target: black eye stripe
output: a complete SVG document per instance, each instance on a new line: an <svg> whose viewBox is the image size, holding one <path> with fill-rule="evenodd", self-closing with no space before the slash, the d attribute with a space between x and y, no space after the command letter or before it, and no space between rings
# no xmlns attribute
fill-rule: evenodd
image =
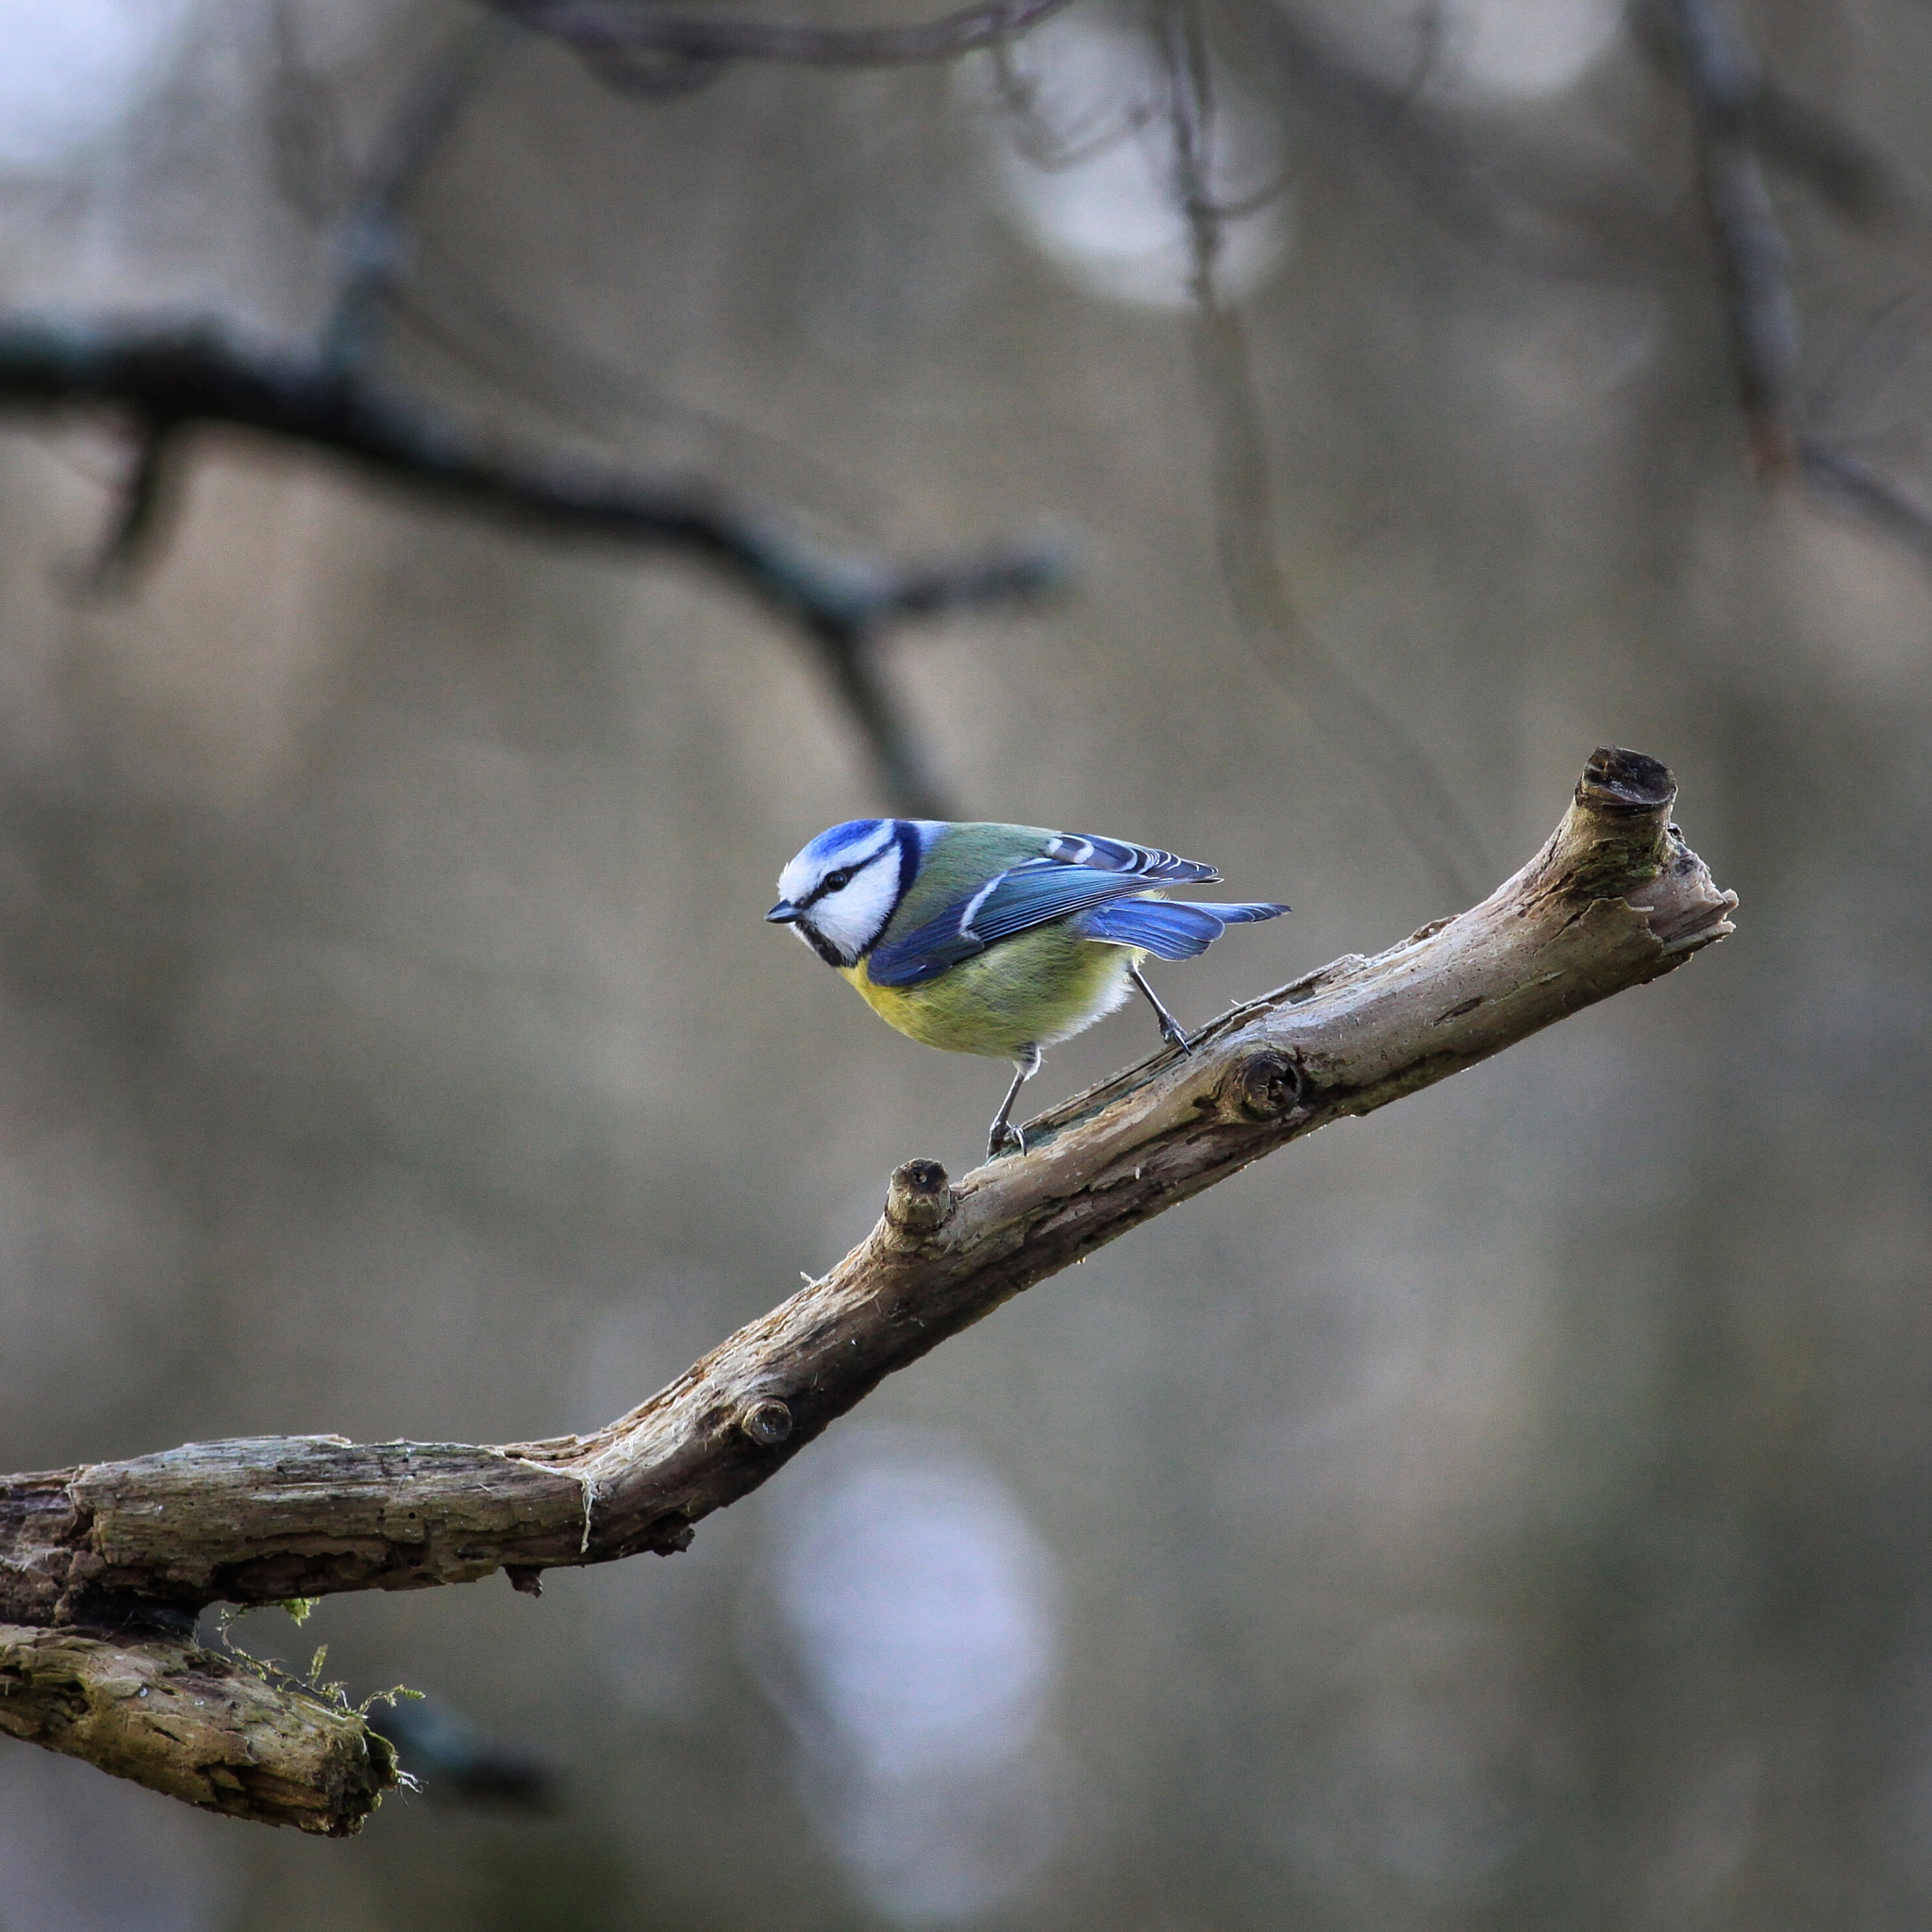
<svg viewBox="0 0 1932 1932"><path fill-rule="evenodd" d="M800 902L801 909L812 907L829 891L841 890L860 873L868 869L893 848L889 845L884 851L874 854L856 866L840 869L829 874Z"/></svg>

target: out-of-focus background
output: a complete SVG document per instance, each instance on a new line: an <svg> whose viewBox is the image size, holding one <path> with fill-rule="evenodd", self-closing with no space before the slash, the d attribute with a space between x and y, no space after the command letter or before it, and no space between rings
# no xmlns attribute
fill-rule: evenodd
<svg viewBox="0 0 1932 1932"><path fill-rule="evenodd" d="M540 1603L490 1584L249 1617L237 1639L375 1690L399 1680L557 1774L547 1810L462 1804L430 1774L344 1844L221 1822L26 1746L0 1745L0 1927L6 1932L735 1932L735 1928L1909 1927L1932 1916L1932 1216L1926 957L1932 935L1932 575L1907 543L1750 474L1684 103L1652 33L1607 0L1257 0L1213 15L1224 299L1241 307L1274 479L1272 536L1311 637L1426 757L1472 824L1471 884L1486 891L1550 829L1591 747L1621 741L1674 767L1687 835L1742 900L1739 937L1687 971L1244 1174L1044 1285L897 1379L681 1556L549 1575ZM845 1250L907 1157L972 1165L1005 1073L901 1041L762 914L779 864L820 826L888 803L812 649L731 585L681 559L510 530L282 442L208 433L136 581L111 597L86 583L126 459L111 417L5 425L0 477L0 1466L34 1469L259 1431L500 1441L605 1422ZM1076 559L1065 595L895 632L886 669L957 809L1170 845L1297 909L1158 982L1190 1021L1459 904L1362 747L1232 613L1215 532L1213 404L1147 16L1080 0L1006 56L867 73L741 64L689 90L619 91L558 42L510 28L408 197L408 253L378 347L383 378L533 446L709 480L836 548L920 557L1049 535ZM11 315L206 314L263 341L311 341L343 274L343 208L401 102L482 17L455 0L7 0L0 7L0 298ZM1772 177L1803 325L1802 424L1915 489L1927 403L1923 229L1850 224L1801 179ZM1931 159L1932 11L1908 0L1766 1L1743 16L1769 71L1918 180ZM1147 1051L1152 1025L1131 1011L1049 1058L1041 1104ZM1256 24L1270 4L1329 52L1328 108Z"/></svg>

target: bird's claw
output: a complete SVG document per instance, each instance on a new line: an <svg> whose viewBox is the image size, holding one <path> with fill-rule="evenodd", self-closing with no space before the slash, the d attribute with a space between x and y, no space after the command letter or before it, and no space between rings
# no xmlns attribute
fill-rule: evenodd
<svg viewBox="0 0 1932 1932"><path fill-rule="evenodd" d="M1024 1156L1026 1150L1024 1134L1018 1127L1003 1123L990 1136L988 1159L997 1158L1008 1151Z"/></svg>
<svg viewBox="0 0 1932 1932"><path fill-rule="evenodd" d="M1193 1050L1194 1041L1183 1028L1164 1025L1161 1029L1166 1041L1185 1056L1191 1056Z"/></svg>

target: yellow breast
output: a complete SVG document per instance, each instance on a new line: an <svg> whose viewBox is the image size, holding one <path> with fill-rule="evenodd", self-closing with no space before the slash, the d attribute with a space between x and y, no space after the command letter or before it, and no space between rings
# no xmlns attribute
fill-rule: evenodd
<svg viewBox="0 0 1932 1932"><path fill-rule="evenodd" d="M1004 941L923 984L904 989L874 985L864 962L841 970L878 1015L908 1037L944 1050L1008 1058L1017 1058L1027 1045L1045 1047L1074 1035L1118 1006L1129 992L1128 968L1144 956L1137 949L1087 941L1061 924L1041 927Z"/></svg>

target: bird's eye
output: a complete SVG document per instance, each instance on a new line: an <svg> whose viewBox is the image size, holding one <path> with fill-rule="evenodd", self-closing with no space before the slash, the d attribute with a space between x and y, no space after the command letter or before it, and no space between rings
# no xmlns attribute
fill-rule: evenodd
<svg viewBox="0 0 1932 1932"><path fill-rule="evenodd" d="M825 891L836 892L841 891L850 884L855 874L854 869L843 868L828 875L824 882Z"/></svg>

